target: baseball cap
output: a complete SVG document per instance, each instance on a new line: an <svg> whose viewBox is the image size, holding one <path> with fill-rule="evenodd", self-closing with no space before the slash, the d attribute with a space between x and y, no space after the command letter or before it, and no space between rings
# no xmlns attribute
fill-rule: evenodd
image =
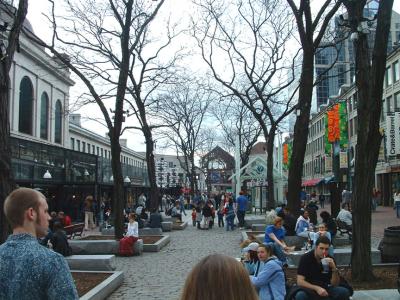
<svg viewBox="0 0 400 300"><path fill-rule="evenodd" d="M251 250L252 251L257 251L258 247L259 247L259 243L255 242L250 243L247 247L246 246L243 250L243 252L247 252Z"/></svg>

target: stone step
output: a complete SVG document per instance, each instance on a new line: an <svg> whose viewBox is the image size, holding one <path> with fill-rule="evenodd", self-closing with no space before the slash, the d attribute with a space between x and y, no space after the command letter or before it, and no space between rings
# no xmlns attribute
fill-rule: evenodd
<svg viewBox="0 0 400 300"><path fill-rule="evenodd" d="M65 258L71 270L78 270L99 271L111 271L115 270L115 255L72 255Z"/></svg>
<svg viewBox="0 0 400 300"><path fill-rule="evenodd" d="M335 248L334 251L334 258L337 265L349 265L351 260L351 248ZM298 266L300 259L300 257L306 252L302 251L293 251L295 252L291 252L288 256L290 265ZM376 249L371 249L371 260L372 264L378 264L381 262L380 251Z"/></svg>

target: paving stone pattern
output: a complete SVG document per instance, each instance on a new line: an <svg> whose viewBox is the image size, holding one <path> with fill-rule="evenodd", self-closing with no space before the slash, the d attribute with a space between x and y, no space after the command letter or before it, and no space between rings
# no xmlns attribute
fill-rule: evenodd
<svg viewBox="0 0 400 300"><path fill-rule="evenodd" d="M137 299L146 300L155 299L172 300L179 299L186 277L194 265L202 258L213 253L222 253L234 257L240 256L240 247L239 249L240 237L239 230L229 231L214 226L212 230L199 230L193 227L190 220L189 226L183 230L168 232L172 241L158 253L144 253L138 257L117 257L115 261L116 269L124 272L125 279L123 285L112 294L108 299ZM190 216L188 213L187 220Z"/></svg>

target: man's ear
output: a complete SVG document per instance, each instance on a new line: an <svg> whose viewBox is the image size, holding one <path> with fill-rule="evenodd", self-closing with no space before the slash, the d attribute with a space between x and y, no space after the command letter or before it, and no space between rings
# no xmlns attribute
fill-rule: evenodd
<svg viewBox="0 0 400 300"><path fill-rule="evenodd" d="M28 208L25 213L26 217L29 221L34 221L35 219L36 211L31 207L32 208Z"/></svg>

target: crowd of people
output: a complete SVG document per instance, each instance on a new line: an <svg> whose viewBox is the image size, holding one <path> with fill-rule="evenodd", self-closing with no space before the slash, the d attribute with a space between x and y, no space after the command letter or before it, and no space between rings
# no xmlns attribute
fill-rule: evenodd
<svg viewBox="0 0 400 300"><path fill-rule="evenodd" d="M253 238L243 249L244 254L242 264L232 258L219 254L211 255L202 259L193 269L187 278L181 299L284 299L286 294L297 300L328 296L332 299L349 299L351 291L348 286L342 285L333 256L333 240L336 234L336 225L331 215L326 210L320 213L321 222L317 224L315 207L312 200L302 211L301 215L296 219L289 209L283 205L271 211L272 224L266 226L263 244ZM48 207L45 197L38 191L26 188L19 188L11 193L5 201L4 212L14 232L0 248L0 299L17 299L27 291L38 298L49 298L62 292L70 299L77 299L76 289L64 257L72 254L63 228L71 224L71 218L62 211L48 213ZM240 193L237 198L228 193L210 198L202 196L195 198L191 201L193 226L206 230L213 227L215 217L218 217L218 226L234 231L236 220L240 229L244 227L245 216L249 200L244 191ZM127 222L126 234L120 241L120 255L132 255L133 246L139 237L139 227L144 226L160 228L163 219L158 209L153 209L149 216L144 198L134 209L130 207L126 208ZM297 285L293 288L287 289L285 277L285 270L288 265L288 253L295 248L286 244L285 237L288 233L301 238L305 238L309 247L302 256L297 271ZM181 194L170 208L171 215L181 221L187 207L184 198ZM342 209L336 217L352 227L352 216L350 210L350 203L343 201ZM92 215L89 208L94 199L88 196L85 214L85 225L90 229ZM33 266L29 272L20 272L26 265ZM52 251L38 243L39 238L44 245L51 244ZM224 290L223 296L216 291ZM8 274L12 279L11 283Z"/></svg>

